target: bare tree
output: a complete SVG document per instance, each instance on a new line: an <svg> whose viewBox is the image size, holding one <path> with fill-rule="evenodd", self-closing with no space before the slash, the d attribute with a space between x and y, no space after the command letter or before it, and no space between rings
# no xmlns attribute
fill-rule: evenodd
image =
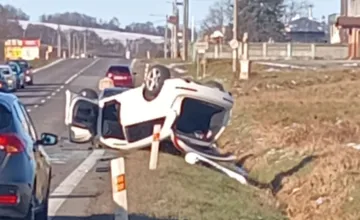
<svg viewBox="0 0 360 220"><path fill-rule="evenodd" d="M292 19L298 15L299 16L305 16L307 12L308 4L309 6L309 1L307 0L287 0L285 3L286 6L285 11L283 23L289 23Z"/></svg>
<svg viewBox="0 0 360 220"><path fill-rule="evenodd" d="M232 19L232 15L231 0L221 0L217 2L216 2L211 6L210 6L208 14L202 22L201 27L201 29L204 33L209 34L215 31L216 30L221 30L222 27L226 26L230 23Z"/></svg>

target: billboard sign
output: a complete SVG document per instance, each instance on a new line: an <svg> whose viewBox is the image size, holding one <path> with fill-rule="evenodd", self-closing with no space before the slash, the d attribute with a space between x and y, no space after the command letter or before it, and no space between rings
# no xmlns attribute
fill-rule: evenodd
<svg viewBox="0 0 360 220"><path fill-rule="evenodd" d="M31 60L38 59L40 56L40 40L38 39L34 40L20 39L10 39L6 41L5 42L4 52L6 60L7 59L18 59Z"/></svg>

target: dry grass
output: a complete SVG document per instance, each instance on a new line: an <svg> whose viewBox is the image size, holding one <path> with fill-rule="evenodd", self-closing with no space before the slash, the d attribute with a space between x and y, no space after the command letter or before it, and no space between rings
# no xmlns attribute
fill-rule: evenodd
<svg viewBox="0 0 360 220"><path fill-rule="evenodd" d="M281 207L291 219L360 219L360 191L358 187L360 183L360 151L348 146L351 143L360 143L360 75L360 69L329 69L311 70L271 69L253 65L253 73L249 81L236 83L232 74L230 61L209 61L207 76L204 80L211 78L223 82L232 92L236 98L231 124L219 142L224 150L236 153L243 161L253 179L270 187L276 199L281 203ZM189 71L194 73L195 67L189 66Z"/></svg>

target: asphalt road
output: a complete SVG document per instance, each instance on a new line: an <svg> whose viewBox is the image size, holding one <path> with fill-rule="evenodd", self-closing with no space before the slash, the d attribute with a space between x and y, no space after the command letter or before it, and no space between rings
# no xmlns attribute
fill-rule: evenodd
<svg viewBox="0 0 360 220"><path fill-rule="evenodd" d="M80 59L78 60L65 60L53 66L35 73L34 76L34 85L18 91L16 94L25 105L32 118L37 130L38 134L42 132L51 132L57 134L61 139L58 146L45 147L45 149L52 163L53 171L49 215L57 220L84 219L113 219L113 211L111 194L103 195L101 205L107 208L106 212L98 209L97 201L97 197L101 195L103 189L110 187L110 181L104 181L104 178L109 178L110 172L100 173L94 172L100 166L108 168L108 162L99 162L99 159L110 153L100 150L89 151L89 145L80 145L72 144L67 141L67 131L64 124L65 90L69 89L73 91L78 91L85 87L96 89L99 80L104 76L107 69L111 64L128 63L130 61L115 59ZM101 182L98 181L100 177Z"/></svg>

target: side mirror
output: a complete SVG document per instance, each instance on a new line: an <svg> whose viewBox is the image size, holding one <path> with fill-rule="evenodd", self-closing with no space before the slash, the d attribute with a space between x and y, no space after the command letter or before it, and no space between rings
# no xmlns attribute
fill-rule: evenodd
<svg viewBox="0 0 360 220"><path fill-rule="evenodd" d="M38 143L45 146L49 146L56 145L58 142L58 136L54 134L48 133L42 133L41 136L40 141L39 139Z"/></svg>

